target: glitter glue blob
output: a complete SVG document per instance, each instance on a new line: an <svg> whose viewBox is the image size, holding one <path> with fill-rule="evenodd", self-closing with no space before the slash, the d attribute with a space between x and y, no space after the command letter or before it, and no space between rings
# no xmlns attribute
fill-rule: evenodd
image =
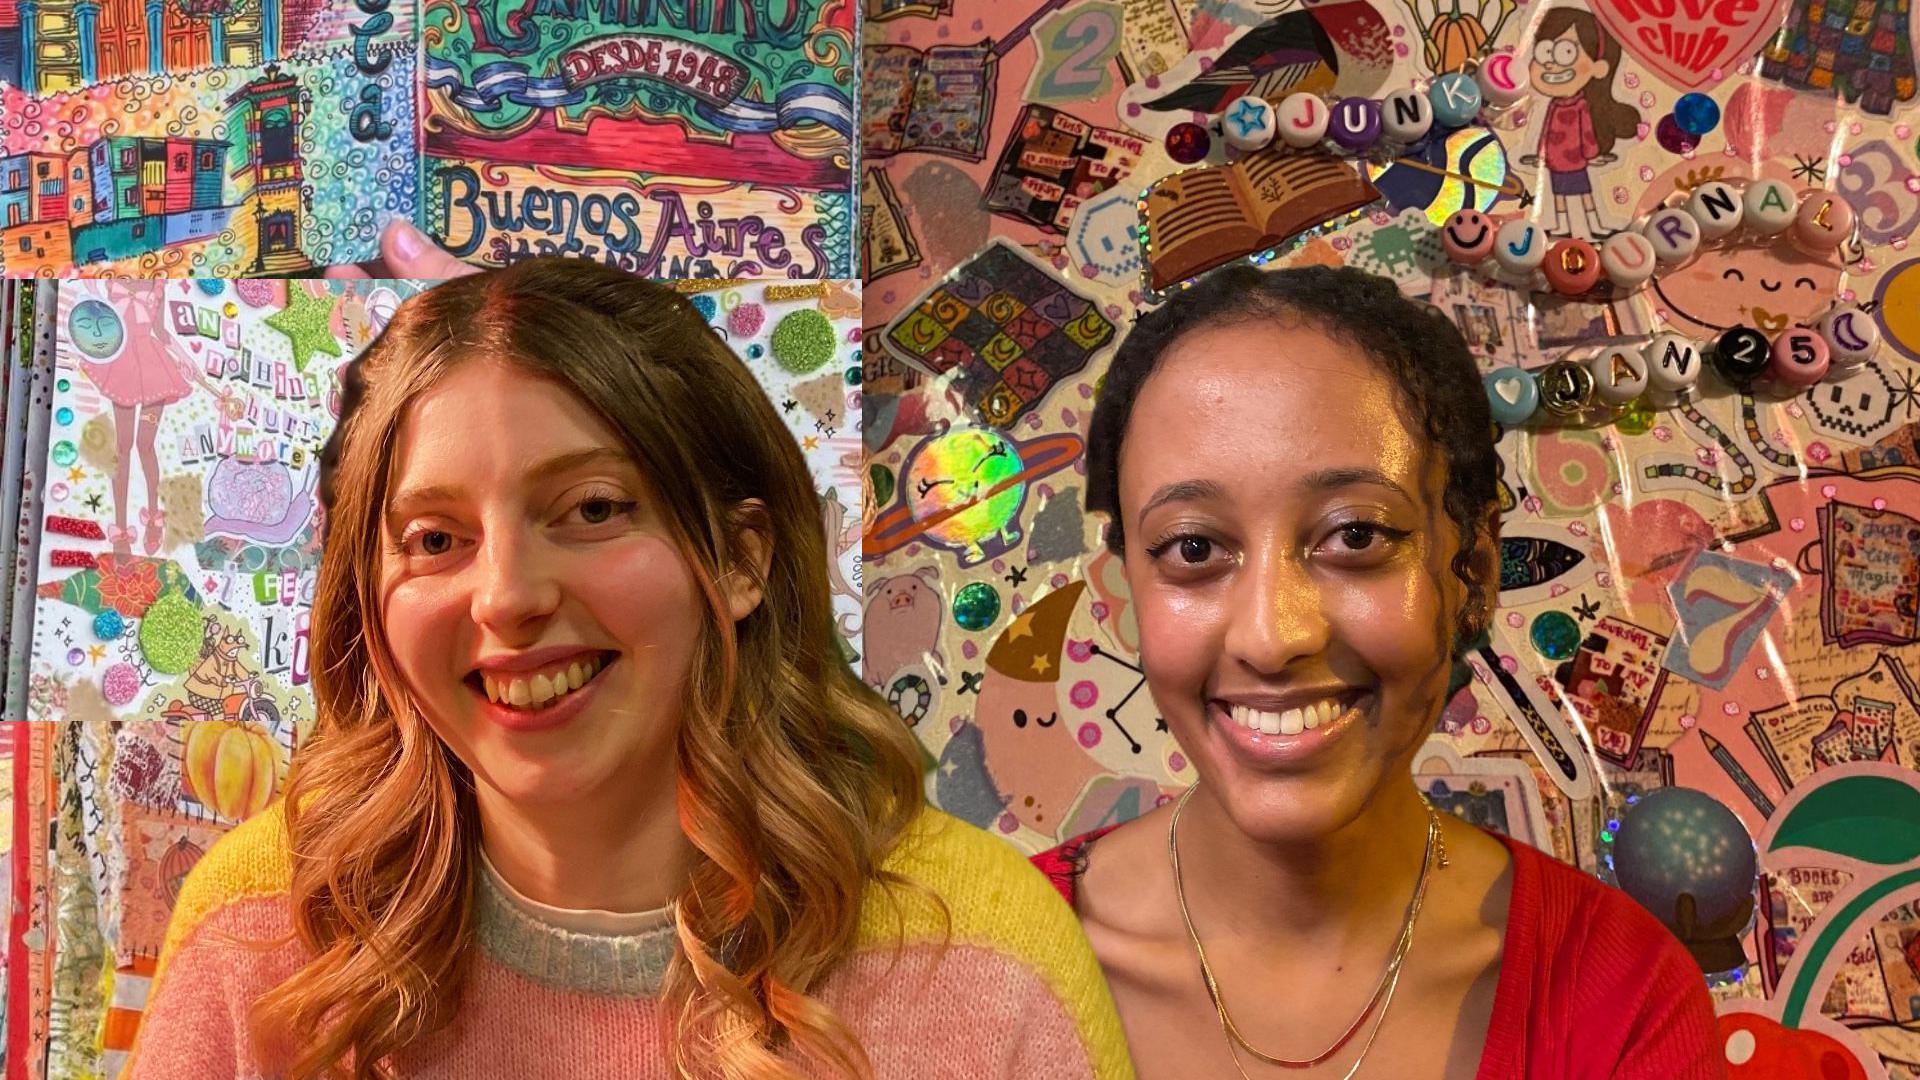
<svg viewBox="0 0 1920 1080"><path fill-rule="evenodd" d="M201 617L197 609L178 592L170 592L157 599L148 609L140 623L138 636L143 655L154 670L163 674L183 674L195 660L202 637Z"/></svg>
<svg viewBox="0 0 1920 1080"><path fill-rule="evenodd" d="M718 309L717 302L714 297L708 294L697 294L690 298L691 304L698 310L702 317L711 323Z"/></svg>
<svg viewBox="0 0 1920 1080"><path fill-rule="evenodd" d="M1616 418L1615 425L1622 433L1629 435L1643 434L1651 429L1657 417L1657 413L1652 404L1644 397L1628 405L1624 409Z"/></svg>
<svg viewBox="0 0 1920 1080"><path fill-rule="evenodd" d="M1703 93L1691 92L1683 95L1676 101L1672 116L1682 132L1695 136L1702 136L1712 131L1720 121L1720 108L1713 98Z"/></svg>
<svg viewBox="0 0 1920 1080"><path fill-rule="evenodd" d="M225 280L216 278L196 280L196 285L203 294L210 297L216 297L221 295L225 292L227 284Z"/></svg>
<svg viewBox="0 0 1920 1080"><path fill-rule="evenodd" d="M996 590L989 584L982 582L973 582L961 588L956 595L953 605L953 614L956 624L969 631L979 631L991 625L1000 612L1001 602Z"/></svg>
<svg viewBox="0 0 1920 1080"><path fill-rule="evenodd" d="M759 333L765 323L765 310L759 303L744 303L737 306L729 313L728 320L729 329L735 334L750 337Z"/></svg>
<svg viewBox="0 0 1920 1080"><path fill-rule="evenodd" d="M110 608L99 613L93 621L93 631L101 641L111 641L119 639L126 630L125 619L118 610Z"/></svg>
<svg viewBox="0 0 1920 1080"><path fill-rule="evenodd" d="M51 458L56 464L64 467L72 465L77 458L77 449L72 442L63 440L54 446L51 453Z"/></svg>
<svg viewBox="0 0 1920 1080"><path fill-rule="evenodd" d="M109 668L104 674L102 680L102 691L107 702L111 705L121 707L128 705L137 697L141 687L141 680L133 667L125 663L118 663Z"/></svg>
<svg viewBox="0 0 1920 1080"><path fill-rule="evenodd" d="M875 504L879 506L889 506L896 489L896 477L892 470L881 464L875 464L869 467L869 486L873 493Z"/></svg>
<svg viewBox="0 0 1920 1080"><path fill-rule="evenodd" d="M73 409L63 406L56 410L55 415L56 424L63 426L71 424L74 418Z"/></svg>
<svg viewBox="0 0 1920 1080"><path fill-rule="evenodd" d="M1695 148L1699 141L1698 137L1683 130L1671 114L1659 120L1656 130L1656 138L1661 147L1674 154L1683 154Z"/></svg>
<svg viewBox="0 0 1920 1080"><path fill-rule="evenodd" d="M1571 658L1583 637L1576 619L1563 612L1549 611L1535 618L1530 629L1531 640L1536 650L1548 658L1556 661Z"/></svg>
<svg viewBox="0 0 1920 1080"><path fill-rule="evenodd" d="M774 356L782 368L794 374L807 374L816 371L831 359L835 351L836 341L831 323L823 313L812 309L800 309L784 316L774 330L770 342Z"/></svg>

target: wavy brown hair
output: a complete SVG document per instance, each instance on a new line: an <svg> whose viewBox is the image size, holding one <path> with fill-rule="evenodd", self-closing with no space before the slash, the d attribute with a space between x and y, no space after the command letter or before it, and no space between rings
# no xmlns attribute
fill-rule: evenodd
<svg viewBox="0 0 1920 1080"><path fill-rule="evenodd" d="M454 1014L475 945L472 894L480 831L471 772L431 730L408 694L383 633L378 587L380 529L398 430L411 402L459 363L496 359L567 388L608 423L645 476L708 605L676 736L678 819L696 860L677 905L678 943L662 990L677 1074L749 1078L796 1076L780 1052L789 1045L848 1074L867 1075L870 1062L839 1016L811 994L852 947L867 885L900 882L879 863L923 804L919 758L909 731L844 662L834 633L821 509L803 456L760 384L686 299L674 291L583 260L539 259L442 284L407 300L346 376L341 421L321 458L328 533L315 595L311 636L319 727L298 756L283 805L292 846L292 931L311 959L254 1006L255 1043L292 1079L385 1077L392 1055L447 1024ZM735 625L715 582L727 573L760 573L739 543L742 506L757 499L772 555L758 608Z"/></svg>

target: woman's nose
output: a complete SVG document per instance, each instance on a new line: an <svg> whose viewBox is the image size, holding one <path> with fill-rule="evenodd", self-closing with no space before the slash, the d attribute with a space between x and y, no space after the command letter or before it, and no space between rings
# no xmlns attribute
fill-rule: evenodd
<svg viewBox="0 0 1920 1080"><path fill-rule="evenodd" d="M1260 674L1275 674L1296 660L1318 654L1328 646L1329 627L1318 588L1305 567L1289 555L1250 555L1247 570L1234 581L1225 647L1231 657Z"/></svg>
<svg viewBox="0 0 1920 1080"><path fill-rule="evenodd" d="M546 546L528 532L515 530L490 532L482 538L473 563L472 616L476 623L506 637L551 615L559 605L562 590L557 566Z"/></svg>

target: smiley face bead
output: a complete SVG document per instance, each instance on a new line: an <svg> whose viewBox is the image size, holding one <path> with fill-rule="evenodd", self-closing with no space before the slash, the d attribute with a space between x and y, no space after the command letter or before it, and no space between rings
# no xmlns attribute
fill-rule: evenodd
<svg viewBox="0 0 1920 1080"><path fill-rule="evenodd" d="M1496 240L1494 223L1481 211L1471 208L1462 208L1450 216L1440 230L1440 239L1442 250L1452 262L1462 265L1475 265L1483 261L1493 252Z"/></svg>

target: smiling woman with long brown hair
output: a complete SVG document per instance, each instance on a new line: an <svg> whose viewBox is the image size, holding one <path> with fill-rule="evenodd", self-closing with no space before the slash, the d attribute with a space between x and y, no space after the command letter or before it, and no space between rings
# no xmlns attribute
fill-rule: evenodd
<svg viewBox="0 0 1920 1080"><path fill-rule="evenodd" d="M844 663L834 639L819 506L802 455L764 391L690 304L672 291L584 261L538 260L440 285L407 301L351 371L323 485L329 524L311 629L319 734L298 753L285 799L225 837L194 870L182 891L128 1075L137 1080L222 1077L719 1077L860 1076L1115 1077L1131 1075L1110 999L1072 914L1009 846L923 806L918 750L896 716Z"/></svg>

